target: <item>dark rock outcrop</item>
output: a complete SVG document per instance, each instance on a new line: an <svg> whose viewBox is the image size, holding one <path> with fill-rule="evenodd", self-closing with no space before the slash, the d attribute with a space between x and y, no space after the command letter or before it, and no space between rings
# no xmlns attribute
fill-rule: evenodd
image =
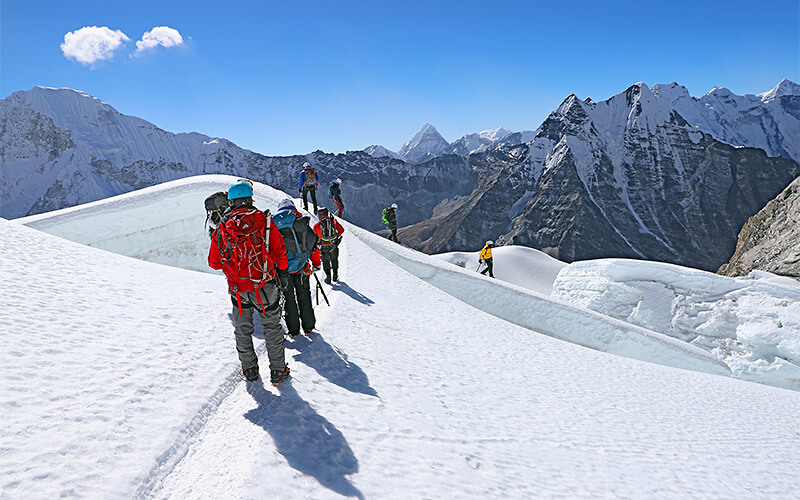
<svg viewBox="0 0 800 500"><path fill-rule="evenodd" d="M729 262L720 267L718 273L729 276L739 276L746 275L753 270L761 270L800 279L800 204L800 178L794 181L782 192L755 215L747 220L739 234L735 252Z"/></svg>

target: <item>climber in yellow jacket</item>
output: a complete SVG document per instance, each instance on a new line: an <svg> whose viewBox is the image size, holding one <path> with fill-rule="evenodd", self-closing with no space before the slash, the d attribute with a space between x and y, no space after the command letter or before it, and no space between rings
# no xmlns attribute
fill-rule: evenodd
<svg viewBox="0 0 800 500"><path fill-rule="evenodd" d="M488 270L488 273L490 277L494 278L493 271L492 249L494 245L493 241L489 240L481 251L479 255L479 262L486 264L486 268L480 274L486 274Z"/></svg>

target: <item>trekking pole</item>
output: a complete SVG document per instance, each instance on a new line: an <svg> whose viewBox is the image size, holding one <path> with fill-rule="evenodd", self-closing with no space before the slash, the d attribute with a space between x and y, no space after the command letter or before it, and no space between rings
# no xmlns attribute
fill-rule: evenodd
<svg viewBox="0 0 800 500"><path fill-rule="evenodd" d="M321 283L315 273L312 273L315 278L317 285L317 291L322 293L322 295L327 305L330 307L330 305L329 300L328 300L323 288L322 287Z"/></svg>

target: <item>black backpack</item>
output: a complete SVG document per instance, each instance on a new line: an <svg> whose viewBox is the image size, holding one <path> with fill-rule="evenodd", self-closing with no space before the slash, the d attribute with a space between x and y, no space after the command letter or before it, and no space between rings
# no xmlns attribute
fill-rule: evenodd
<svg viewBox="0 0 800 500"><path fill-rule="evenodd" d="M279 211L272 215L272 219L282 236L286 246L287 258L289 262L288 270L290 274L303 270L310 258L310 254L316 249L318 242L318 238L309 225L309 217L305 216L299 218L293 210L286 209Z"/></svg>
<svg viewBox="0 0 800 500"><path fill-rule="evenodd" d="M229 206L229 201L226 192L216 192L206 198L204 202L207 213L206 225L209 229L209 234L212 234L222 220L222 216Z"/></svg>

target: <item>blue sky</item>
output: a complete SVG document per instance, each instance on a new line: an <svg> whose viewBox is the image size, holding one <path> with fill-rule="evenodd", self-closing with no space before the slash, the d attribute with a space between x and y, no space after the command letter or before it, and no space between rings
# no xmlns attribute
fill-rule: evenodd
<svg viewBox="0 0 800 500"><path fill-rule="evenodd" d="M302 154L318 149L336 153L377 144L396 150L428 121L450 142L467 133L501 126L513 130L534 129L569 93L602 101L639 81L651 84L677 81L698 97L715 86L724 86L739 94L764 92L786 77L800 84L800 1L769 2L703 1L641 2L593 1L525 2L413 1L399 2L303 1L205 2L201 1L69 2L2 0L0 7L0 97L38 85L77 88L98 97L125 114L136 115L172 132L196 132L228 138L241 146L268 155ZM89 25L122 31L128 38L110 59L87 65L66 57L60 47L66 35ZM184 43L171 47L158 46L134 56L138 39L158 25L177 29Z"/></svg>

